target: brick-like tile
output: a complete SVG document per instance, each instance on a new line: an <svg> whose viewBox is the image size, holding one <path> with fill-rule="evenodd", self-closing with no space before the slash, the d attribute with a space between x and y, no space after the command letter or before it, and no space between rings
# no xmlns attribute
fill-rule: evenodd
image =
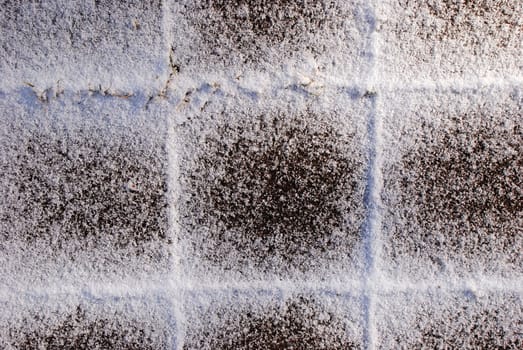
<svg viewBox="0 0 523 350"><path fill-rule="evenodd" d="M444 0L427 0L413 1L390 0L378 3L376 9L377 16L378 46L377 60L380 76L386 75L389 81L409 82L419 79L475 79L479 77L502 78L523 77L523 68L520 57L523 49L522 44L523 7L517 2L509 0L452 1Z"/></svg>
<svg viewBox="0 0 523 350"><path fill-rule="evenodd" d="M520 175L523 171L523 127L521 90L493 90L432 91L392 93L384 97L383 120L383 200L384 204L383 233L384 267L397 273L423 277L435 273L449 274L484 273L510 276L523 273L521 228L523 223L523 183Z"/></svg>
<svg viewBox="0 0 523 350"><path fill-rule="evenodd" d="M235 78L239 76L246 70L269 72L274 76L295 69L302 74L319 74L331 78L351 80L362 78L368 70L370 55L368 51L368 37L373 25L373 19L367 4L362 1L286 0L269 1L247 0L223 1L193 0L174 1L171 8L173 57L182 72L199 75L203 72L225 72Z"/></svg>
<svg viewBox="0 0 523 350"><path fill-rule="evenodd" d="M165 127L156 110L143 111L131 100L93 95L68 93L64 96L47 102L40 102L28 88L18 94L10 94L0 101L0 168L3 176L0 181L1 255L0 274L6 284L24 281L42 281L65 277L80 278L87 276L94 280L106 274L127 275L134 272L161 273L169 269L171 239L168 234L167 219L166 177L167 159L164 142Z"/></svg>
<svg viewBox="0 0 523 350"><path fill-rule="evenodd" d="M105 88L134 91L139 89L158 88L164 84L168 70L168 51L162 31L162 0L139 1L135 0L124 3L117 1L75 1L60 2L49 0L42 1L3 1L0 10L0 73L2 77L2 86L17 87L26 82L42 88L47 88L59 84L72 89L103 86Z"/></svg>
<svg viewBox="0 0 523 350"><path fill-rule="evenodd" d="M78 299L71 296L65 296L61 298L41 298L19 299L15 302L1 302L2 310L0 317L0 348L5 349L90 349L120 349L124 350L161 349L169 350L174 348L176 340L176 324L173 316L171 303L158 298L144 299L127 299L118 297L106 299L86 300Z"/></svg>
<svg viewBox="0 0 523 350"><path fill-rule="evenodd" d="M186 120L178 126L176 141L179 145L180 163L179 194L180 237L184 260L184 273L194 278L212 279L219 278L262 279L266 275L276 275L282 278L294 278L293 273L313 273L330 269L339 272L360 259L361 227L365 215L363 201L367 158L365 121L370 105L365 97L352 100L347 96L337 97L346 100L343 109L336 99L309 97L290 92L286 97L260 96L254 100L241 94L222 96L219 89L205 94L194 95L190 106L178 112Z"/></svg>
<svg viewBox="0 0 523 350"><path fill-rule="evenodd" d="M397 294L393 296L385 296L379 299L376 317L377 323L376 328L378 333L377 342L377 349L515 349L520 349L523 345L523 339L521 333L523 325L523 311L521 295L506 292L489 294L475 293L470 291L448 293L438 292L422 294Z"/></svg>
<svg viewBox="0 0 523 350"><path fill-rule="evenodd" d="M360 349L362 342L362 314L359 299L340 295L300 293L285 296L268 292L234 293L228 294L218 293L213 295L203 294L194 295L188 299L184 310L186 317L183 349L334 349Z"/></svg>

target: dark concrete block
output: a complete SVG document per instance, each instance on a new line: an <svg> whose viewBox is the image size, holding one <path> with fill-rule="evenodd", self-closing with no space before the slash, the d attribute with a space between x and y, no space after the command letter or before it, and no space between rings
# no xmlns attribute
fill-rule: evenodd
<svg viewBox="0 0 523 350"><path fill-rule="evenodd" d="M127 350L150 349L173 349L176 341L175 330L176 326L169 303L165 301L143 299L129 300L121 298L113 298L109 300L99 299L94 302L89 302L85 300L75 300L69 295L60 300L45 298L40 301L36 300L27 303L20 300L14 304L3 304L4 310L0 320L2 326L0 332L0 346L5 349L123 349Z"/></svg>
<svg viewBox="0 0 523 350"><path fill-rule="evenodd" d="M273 1L257 0L213 1L203 0L201 1L175 1L171 11L173 20L171 24L173 55L182 72L199 75L203 72L219 72L226 68L228 75L236 77L246 70L266 71L279 75L283 74L282 66L293 67L299 71L308 72L316 70L322 73L332 74L332 78L359 79L367 72L369 60L368 38L373 25L373 20L367 5L361 1L283 0Z"/></svg>
<svg viewBox="0 0 523 350"><path fill-rule="evenodd" d="M127 275L132 272L159 272L168 270L172 237L168 234L166 169L167 165L163 120L152 110L145 112L134 109L132 102L113 97L79 96L68 96L44 103L36 102L32 109L13 100L21 95L12 94L4 100L0 109L2 130L0 138L2 179L0 183L1 227L2 275L17 282L65 277L78 278L84 274L101 277L105 274Z"/></svg>
<svg viewBox="0 0 523 350"><path fill-rule="evenodd" d="M469 291L458 293L397 294L394 298L383 298L380 302L376 318L378 334L377 348L381 349L402 348L421 348L440 349L444 348L475 349L520 349L523 344L521 336L521 326L523 311L520 295L506 292L476 295Z"/></svg>
<svg viewBox="0 0 523 350"><path fill-rule="evenodd" d="M328 99L312 98L292 104L285 104L276 99L255 102L246 100L245 96L226 97L227 104L211 97L194 96L195 101L205 105L206 111L200 112L198 105L192 106L191 119L179 127L178 138L181 156L179 212L181 225L182 246L186 247L185 258L186 272L191 275L200 269L201 278L212 279L229 273L239 278L262 279L264 274L275 274L283 278L294 278L291 271L299 273L313 273L326 268L345 269L360 259L360 231L365 213L363 201L366 168L365 127L364 122L368 108L365 101L352 101L343 109Z"/></svg>
<svg viewBox="0 0 523 350"><path fill-rule="evenodd" d="M523 247L521 231L523 214L523 188L520 176L523 170L522 105L521 94L517 91L494 90L493 91L429 92L392 94L388 97L391 104L384 125L385 131L383 176L384 180L383 197L385 208L383 236L386 266L421 277L431 273L454 274L481 273L511 275L522 272L521 251Z"/></svg>
<svg viewBox="0 0 523 350"><path fill-rule="evenodd" d="M187 307L186 332L183 349L360 349L362 342L361 312L355 299L346 297L309 294L296 294L286 297L265 293L247 295L241 294L212 296L199 295L194 299L201 299Z"/></svg>

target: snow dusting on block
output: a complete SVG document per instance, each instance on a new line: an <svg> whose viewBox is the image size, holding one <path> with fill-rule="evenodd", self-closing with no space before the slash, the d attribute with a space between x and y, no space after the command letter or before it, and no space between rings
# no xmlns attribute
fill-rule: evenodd
<svg viewBox="0 0 523 350"><path fill-rule="evenodd" d="M316 97L293 92L282 92L277 95L230 95L217 88L210 88L205 92L193 93L175 114L179 120L173 140L178 150L180 169L177 206L179 216L184 272L188 277L207 280L222 279L263 280L265 276L276 276L283 279L295 279L301 274L314 275L318 278L344 278L341 272L354 267L361 259L361 228L365 214L363 200L367 167L366 128L365 121L369 112L369 104L366 98L351 99L344 94Z"/></svg>
<svg viewBox="0 0 523 350"><path fill-rule="evenodd" d="M72 296L48 297L22 297L16 300L0 301L2 312L0 316L0 348L8 350L21 349L73 349L77 350L110 349L143 350L174 349L176 340L174 332L176 325L172 315L172 306L168 301L157 298L141 298L129 299L117 297L106 299L85 299Z"/></svg>
<svg viewBox="0 0 523 350"><path fill-rule="evenodd" d="M505 292L482 294L476 294L468 290L462 292L400 293L379 299L377 313L377 322L378 336L376 349L521 349L523 345L522 329L523 315L523 306L521 298L521 294Z"/></svg>
<svg viewBox="0 0 523 350"><path fill-rule="evenodd" d="M209 295L200 293L190 297L183 312L187 315L186 319L183 349L254 349L360 349L362 344L362 314L358 299L347 296L319 293L294 293L289 295L267 292L249 293L235 292Z"/></svg>
<svg viewBox="0 0 523 350"><path fill-rule="evenodd" d="M408 82L427 79L434 80L492 78L523 78L523 66L521 58L522 46L523 7L520 1L506 0L451 1L447 0L421 0L417 1L387 0L378 3L376 8L377 48L377 68L380 73L376 76L387 78L377 83L388 84L398 82Z"/></svg>
<svg viewBox="0 0 523 350"><path fill-rule="evenodd" d="M523 184L520 177L523 172L523 102L520 89L486 89L481 90L458 90L393 93L386 95L387 110L382 111L384 119L384 133L383 198L384 206L383 233L384 267L399 277L403 274L422 277L438 274L446 275L487 274L510 276L521 275L523 271L522 251L523 247Z"/></svg>
<svg viewBox="0 0 523 350"><path fill-rule="evenodd" d="M1 0L0 15L0 349L232 349L523 349L523 181L523 80L522 51L523 6L515 0L106 0Z"/></svg>
<svg viewBox="0 0 523 350"><path fill-rule="evenodd" d="M373 18L367 5L364 1L284 0L263 1L255 0L214 1L202 0L173 1L170 23L173 58L182 73L192 76L220 72L233 79L241 79L244 72L252 70L269 73L273 84L283 76L292 72L310 75L317 75L327 80L347 82L361 79L368 73L372 54L368 45L370 33L373 28Z"/></svg>
<svg viewBox="0 0 523 350"><path fill-rule="evenodd" d="M0 10L0 72L2 88L16 88L28 83L43 89L59 85L68 89L86 89L90 87L101 87L125 91L148 90L158 90L164 83L168 74L168 50L162 31L162 0L140 1L66 1L42 0L44 1L3 1Z"/></svg>
<svg viewBox="0 0 523 350"><path fill-rule="evenodd" d="M169 271L171 242L167 225L165 127L159 110L152 107L146 111L131 98L122 98L86 93L68 93L43 103L30 88L25 88L0 100L0 167L2 174L0 181L0 276L7 285L73 281L94 282L108 278L149 276Z"/></svg>

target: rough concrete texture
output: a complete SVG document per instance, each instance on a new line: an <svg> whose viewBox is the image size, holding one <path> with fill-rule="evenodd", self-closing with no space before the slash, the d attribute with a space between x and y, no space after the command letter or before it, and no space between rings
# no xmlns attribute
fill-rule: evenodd
<svg viewBox="0 0 523 350"><path fill-rule="evenodd" d="M379 321L377 327L380 331L377 348L387 349L404 348L451 349L520 349L523 344L521 336L522 318L521 294L507 293L477 294L469 290L454 293L438 292L425 294L409 293L400 293L378 306Z"/></svg>
<svg viewBox="0 0 523 350"><path fill-rule="evenodd" d="M355 300L350 297L302 294L291 295L285 297L263 293L251 294L240 293L235 295L219 295L215 301L208 303L208 296L197 295L193 297L191 304L186 311L189 317L184 349L334 349L359 349L361 345L362 329L359 320L361 312Z"/></svg>
<svg viewBox="0 0 523 350"><path fill-rule="evenodd" d="M167 212L166 155L161 128L162 120L149 115L145 116L133 108L132 102L122 98L117 100L85 92L74 96L68 94L47 102L41 102L28 87L21 92L0 100L1 149L0 168L2 172L1 185L1 271L10 284L44 282L48 279L96 279L105 275L109 276L168 271L170 262L169 247L173 242L168 234Z"/></svg>
<svg viewBox="0 0 523 350"><path fill-rule="evenodd" d="M522 7L518 1L500 0L271 0L164 0L130 1L0 0L0 349L405 349L416 348L513 349L522 348L523 244L523 134Z"/></svg>
<svg viewBox="0 0 523 350"><path fill-rule="evenodd" d="M178 149L180 169L178 205L181 225L180 240L187 243L187 250L184 255L187 274L192 275L201 267L203 276L193 276L199 279L212 279L219 276L231 278L239 273L249 280L263 279L265 275L275 275L281 278L294 278L294 273L308 273L328 266L332 269L346 269L354 260L361 260L361 229L365 214L363 199L365 187L364 179L367 168L366 131L363 123L370 105L363 97L342 105L312 97L300 98L287 105L275 104L273 98L260 97L255 101L233 96L227 97L229 107L223 104L223 96L215 97L218 91L206 95L197 95L183 113L191 119L177 126Z"/></svg>
<svg viewBox="0 0 523 350"><path fill-rule="evenodd" d="M393 81L404 82L443 79L476 79L480 77L495 79L503 78L510 79L523 74L523 65L518 58L523 49L522 44L523 8L517 1L505 0L481 0L477 1L431 0L418 1L398 0L387 0L377 7L378 59L380 63L379 71Z"/></svg>
<svg viewBox="0 0 523 350"><path fill-rule="evenodd" d="M395 273L405 273L425 278L427 273L454 274L486 273L510 276L522 269L521 252L523 248L521 229L523 214L523 198L521 174L523 170L523 127L521 90L494 90L483 93L464 91L458 94L450 91L389 94L390 117L383 122L387 132L384 143L383 188L383 202L386 207L383 223L384 251L384 263Z"/></svg>
<svg viewBox="0 0 523 350"><path fill-rule="evenodd" d="M367 40L373 27L368 5L362 1L287 0L267 1L254 0L214 1L205 0L189 1L175 1L171 10L172 22L172 44L175 59L182 72L189 72L193 74L224 72L229 76L236 77L250 69L267 72L277 78L275 71L296 70L303 74L314 71L329 78L349 80L359 80L368 72L370 55Z"/></svg>
<svg viewBox="0 0 523 350"><path fill-rule="evenodd" d="M119 1L68 1L38 0L21 2L17 1L1 0L0 12L0 73L3 77L2 85L17 88L24 81L43 88L53 87L57 85L75 90L101 86L124 91L150 90L158 89L163 83L169 71L164 61L168 54L168 47L163 43L162 24L162 0L139 1L135 0L123 3Z"/></svg>
<svg viewBox="0 0 523 350"><path fill-rule="evenodd" d="M68 296L60 298L43 301L36 298L29 304L18 303L16 315L8 312L0 316L0 346L4 349L77 349L81 350L94 349L120 349L125 350L152 349L170 349L174 347L176 341L173 331L175 324L170 313L170 305L166 300L156 302L140 300L129 300L122 298L114 298L107 300L100 298L88 303L83 300Z"/></svg>

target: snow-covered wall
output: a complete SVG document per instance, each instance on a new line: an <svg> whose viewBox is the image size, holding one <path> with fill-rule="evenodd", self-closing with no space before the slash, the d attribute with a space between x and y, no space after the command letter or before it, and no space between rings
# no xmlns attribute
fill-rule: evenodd
<svg viewBox="0 0 523 350"><path fill-rule="evenodd" d="M0 349L276 349L523 348L523 5L513 0L367 0L172 0L124 1L0 0Z"/></svg>

